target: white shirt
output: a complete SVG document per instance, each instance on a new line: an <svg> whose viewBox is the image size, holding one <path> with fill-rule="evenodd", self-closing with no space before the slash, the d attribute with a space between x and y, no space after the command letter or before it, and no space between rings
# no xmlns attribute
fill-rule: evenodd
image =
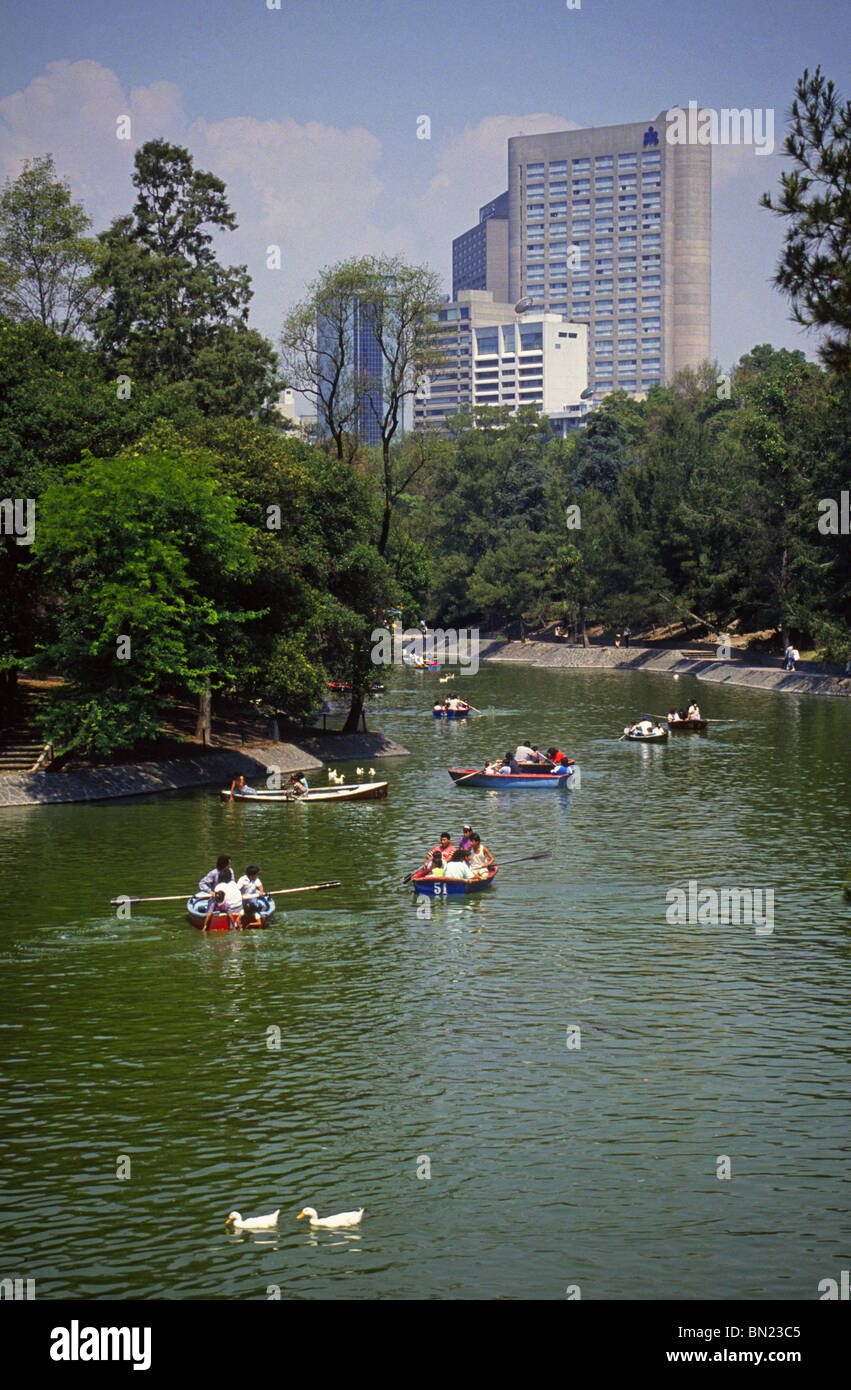
<svg viewBox="0 0 851 1390"><path fill-rule="evenodd" d="M243 898L254 897L261 894L262 888L259 878L250 879L247 875L243 875L236 883L236 887Z"/></svg>
<svg viewBox="0 0 851 1390"><path fill-rule="evenodd" d="M519 745L515 751L514 757L516 762L526 762L530 763L534 761L534 755L532 749L524 745Z"/></svg>
<svg viewBox="0 0 851 1390"><path fill-rule="evenodd" d="M472 873L467 863L462 861L451 862L445 867L444 878L449 879L465 880L472 878Z"/></svg>
<svg viewBox="0 0 851 1390"><path fill-rule="evenodd" d="M227 883L219 883L216 889L224 892L225 898L223 906L224 910L234 912L241 912L242 908L242 895L236 883L232 880Z"/></svg>

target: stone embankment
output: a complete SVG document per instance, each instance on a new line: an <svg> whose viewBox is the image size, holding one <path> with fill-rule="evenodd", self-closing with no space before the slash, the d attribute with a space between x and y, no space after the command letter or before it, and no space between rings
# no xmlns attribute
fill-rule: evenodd
<svg viewBox="0 0 851 1390"><path fill-rule="evenodd" d="M0 775L0 806L27 805L101 800L209 785L228 786L237 773L242 772L250 783L252 778L265 780L270 769L276 769L283 775L295 771L315 771L324 765L356 759L370 760L384 757L407 756L409 751L379 733L362 733L353 735L331 734L300 739L299 743L274 743L267 746L217 752L199 756L54 773L46 772Z"/></svg>
<svg viewBox="0 0 851 1390"><path fill-rule="evenodd" d="M601 646L581 647L557 643L529 641L490 646L481 653L481 659L490 662L525 664L547 669L637 670L666 675L691 675L702 681L758 688L782 693L851 696L851 679L801 669L791 673L777 667L750 665L736 657L724 660L711 656L692 656L675 649Z"/></svg>

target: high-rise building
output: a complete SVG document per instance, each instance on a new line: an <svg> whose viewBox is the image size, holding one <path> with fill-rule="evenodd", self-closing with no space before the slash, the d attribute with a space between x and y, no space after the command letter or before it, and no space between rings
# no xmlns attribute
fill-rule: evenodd
<svg viewBox="0 0 851 1390"><path fill-rule="evenodd" d="M453 240L453 300L463 290L489 290L497 302L505 302L509 299L508 284L508 213L509 195L507 191L479 209L479 223Z"/></svg>
<svg viewBox="0 0 851 1390"><path fill-rule="evenodd" d="M587 386L587 325L566 322L559 314L518 312L513 304L497 303L489 291L466 290L439 310L437 341L447 359L444 367L432 372L414 402L414 429L440 428L449 416L484 406L507 406L512 413L529 404L548 416L555 431L561 433L580 424L588 407L581 397Z"/></svg>
<svg viewBox="0 0 851 1390"><path fill-rule="evenodd" d="M352 430L363 444L372 445L381 443L380 421L383 409L383 387L384 359L366 306L354 298L350 305L345 331L344 357L345 367L341 384L342 390L356 392L358 400L357 410ZM339 356L339 348L330 325L320 318L317 323L317 340L321 354L324 343L328 344L329 364ZM321 434L328 434L320 404L318 408L318 429ZM323 369L323 379L331 375ZM320 381L318 388L321 395L323 387Z"/></svg>
<svg viewBox="0 0 851 1390"><path fill-rule="evenodd" d="M509 138L509 300L529 297L534 306L589 325L589 371L595 404L614 389L640 394L656 383L668 381L681 367L694 366L710 355L711 145L669 144L666 138L666 112L654 121Z"/></svg>

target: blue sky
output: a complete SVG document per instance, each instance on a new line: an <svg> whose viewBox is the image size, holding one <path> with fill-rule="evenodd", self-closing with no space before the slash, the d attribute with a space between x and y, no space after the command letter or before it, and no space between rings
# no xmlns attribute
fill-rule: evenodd
<svg viewBox="0 0 851 1390"><path fill-rule="evenodd" d="M220 246L223 260L247 263L255 281L254 324L274 337L283 314L320 267L352 254L383 250L433 265L449 287L451 238L476 220L478 205L506 187L506 138L512 133L650 119L674 104L773 109L778 151L797 76L819 63L845 96L851 95L851 9L846 0L714 0L704 5L642 0L582 0L578 10L561 0L370 0L345 6L310 0L282 0L278 11L262 0L32 0L4 1L1 16L5 43L0 59L0 176L16 176L23 158L49 151L99 229L132 204L132 152L140 142L159 134L189 147L199 165L224 178L241 227ZM781 242L781 223L757 206L760 191L776 187L783 160L742 148L715 149L713 208L713 353L725 367L759 341L814 351L816 341L789 321L787 304L769 285ZM116 140L116 117L131 115L132 141ZM266 249L281 246L281 269L266 269ZM416 139L417 117L430 116L431 140Z"/></svg>

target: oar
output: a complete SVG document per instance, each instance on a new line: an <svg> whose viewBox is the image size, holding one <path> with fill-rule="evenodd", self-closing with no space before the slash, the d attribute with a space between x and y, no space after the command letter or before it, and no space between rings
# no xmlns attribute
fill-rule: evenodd
<svg viewBox="0 0 851 1390"><path fill-rule="evenodd" d="M194 894L190 892L185 892L175 895L152 897L137 897L121 896L110 899L110 904L115 905L127 903L137 903L185 900L194 896L203 896L200 892ZM325 883L281 890L270 890L263 896L281 896L287 894L318 890L341 886L342 881L330 881Z"/></svg>

